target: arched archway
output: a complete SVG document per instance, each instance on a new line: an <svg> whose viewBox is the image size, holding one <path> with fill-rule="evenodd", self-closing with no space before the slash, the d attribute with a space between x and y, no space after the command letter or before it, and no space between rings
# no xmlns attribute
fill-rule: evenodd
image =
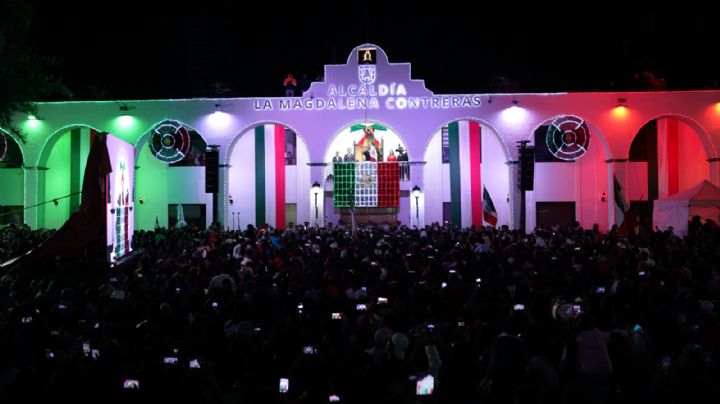
<svg viewBox="0 0 720 404"><path fill-rule="evenodd" d="M264 121L245 128L233 139L226 153L227 179L225 205L225 226L236 229L245 229L247 225L260 226L266 224L278 228L284 228L291 223L301 223L308 220L309 214L310 169L308 165L310 160L306 142L296 130L288 125L278 121Z"/></svg>
<svg viewBox="0 0 720 404"><path fill-rule="evenodd" d="M25 175L23 167L24 163L24 158L22 149L14 137L0 128L0 191L0 225L13 223L21 225L24 221L24 181Z"/></svg>
<svg viewBox="0 0 720 404"><path fill-rule="evenodd" d="M495 129L487 123L478 119L465 118L445 123L434 133L425 150L424 185L425 205L420 204L420 209L424 208L425 223L438 222L447 222L466 227L473 225L480 226L488 224L498 226L512 224L510 168L507 164L510 158L507 148Z"/></svg>
<svg viewBox="0 0 720 404"><path fill-rule="evenodd" d="M571 221L576 221L586 228L592 228L596 223L603 230L608 229L612 200L611 185L607 160L611 159L609 145L598 127L576 115L566 114L546 119L533 130L528 140L535 148L534 179L534 191L527 191L526 229L530 231L536 226L569 225ZM558 149L563 140L563 135L566 131L583 137L587 135L587 143L582 148Z"/></svg>
<svg viewBox="0 0 720 404"><path fill-rule="evenodd" d="M326 165L323 176L325 218L326 222L350 224L351 220L350 206L360 207L355 210L356 220L360 223L387 223L394 224L398 221L408 223L410 209L409 202L410 167L409 163L410 157L407 145L401 134L386 122L375 120L357 120L344 125L337 130L327 143L323 160ZM359 166L346 167L345 172L353 175L342 175L335 179L334 162L352 163L375 162L380 164L371 164L367 173ZM369 180L367 187L361 187L357 173L370 174L362 177ZM367 197L362 200L357 192L361 188L366 189ZM342 194L338 185L346 190L346 197L334 198ZM382 164L388 162L397 162L398 164Z"/></svg>
<svg viewBox="0 0 720 404"><path fill-rule="evenodd" d="M626 199L630 202L630 208L637 212L643 225L650 225L652 221L652 208L654 200L667 197L686 190L696 185L703 180L710 179L710 163L706 160L713 155L713 148L703 128L695 121L685 116L674 114L664 114L646 121L633 137L628 153L628 161L626 173L627 191Z"/></svg>
<svg viewBox="0 0 720 404"><path fill-rule="evenodd" d="M162 227L174 226L177 218L177 205L182 204L186 222L200 228L205 228L211 223L213 210L212 194L205 194L205 178L204 155L207 144L202 135L192 127L178 120L168 119L156 123L141 136L136 145L136 169L135 216L137 229L153 229L157 222Z"/></svg>
<svg viewBox="0 0 720 404"><path fill-rule="evenodd" d="M100 131L87 125L78 124L64 127L59 129L49 136L41 150L37 165L38 187L38 203L49 202L36 208L37 228L58 228L64 224L72 213L78 209L80 204L83 178L86 164L93 138Z"/></svg>

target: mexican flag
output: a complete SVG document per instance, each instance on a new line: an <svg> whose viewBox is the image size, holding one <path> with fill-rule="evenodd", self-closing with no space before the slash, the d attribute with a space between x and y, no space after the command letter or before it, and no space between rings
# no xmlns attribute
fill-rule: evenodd
<svg viewBox="0 0 720 404"><path fill-rule="evenodd" d="M481 164L482 160L481 145L481 128L479 122L466 120L453 122L448 125L449 159L451 194L451 215L452 223L464 227L469 227L473 225L483 226L483 198L481 176Z"/></svg>
<svg viewBox="0 0 720 404"><path fill-rule="evenodd" d="M399 164L395 162L365 162L361 163L344 162L333 164L333 202L335 207L399 207Z"/></svg>
<svg viewBox="0 0 720 404"><path fill-rule="evenodd" d="M614 194L615 210L616 224L620 227L624 221L625 214L628 210L627 205L624 198L622 188L616 176L613 174L614 186Z"/></svg>
<svg viewBox="0 0 720 404"><path fill-rule="evenodd" d="M241 137L237 145L242 151L234 153L231 162L233 169L230 180L230 194L234 196L236 200L242 199L242 208L237 210L238 220L242 228L249 223L259 227L265 224L279 228L284 228L286 223L285 210L286 199L285 156L285 139L286 129L283 125L270 124L258 125L251 131ZM234 172L240 175L232 176Z"/></svg>
<svg viewBox="0 0 720 404"><path fill-rule="evenodd" d="M484 221L488 223L494 227L496 226L498 220L498 216L494 206L494 204L486 188L483 185L483 217Z"/></svg>

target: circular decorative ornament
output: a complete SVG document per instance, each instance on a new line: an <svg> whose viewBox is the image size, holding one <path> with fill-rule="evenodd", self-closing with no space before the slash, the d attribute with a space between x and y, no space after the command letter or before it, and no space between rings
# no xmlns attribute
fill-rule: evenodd
<svg viewBox="0 0 720 404"><path fill-rule="evenodd" d="M167 122L158 125L153 129L148 143L153 155L160 160L167 163L175 163L180 161L187 155L190 150L191 144L189 131L184 126L171 122Z"/></svg>
<svg viewBox="0 0 720 404"><path fill-rule="evenodd" d="M586 152L589 146L590 140L590 131L585 121L577 117L568 115L559 117L554 119L549 126L546 137L546 143L549 151L556 157L561 160L572 161L582 157Z"/></svg>
<svg viewBox="0 0 720 404"><path fill-rule="evenodd" d="M6 154L8 147L8 142L4 133L0 132L0 161L4 161L3 160Z"/></svg>

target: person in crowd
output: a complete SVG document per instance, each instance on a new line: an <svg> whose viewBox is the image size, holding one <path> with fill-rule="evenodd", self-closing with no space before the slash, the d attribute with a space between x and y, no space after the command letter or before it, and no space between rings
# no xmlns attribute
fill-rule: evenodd
<svg viewBox="0 0 720 404"><path fill-rule="evenodd" d="M292 73L288 73L283 82L284 96L288 97L292 97L296 96L297 86L297 81Z"/></svg>
<svg viewBox="0 0 720 404"><path fill-rule="evenodd" d="M342 156L340 156L340 152L338 151L336 151L335 154L335 156L333 156L332 161L333 163L342 162L343 160Z"/></svg>
<svg viewBox="0 0 720 404"><path fill-rule="evenodd" d="M0 402L82 401L87 402L327 402L332 395L346 402L414 402L417 380L432 374L435 384L431 399L437 402L714 402L718 396L718 349L720 341L717 301L720 296L720 235L716 227L704 227L680 240L671 233L644 229L621 239L616 232L584 229L578 224L522 234L505 226L463 228L435 222L416 230L402 225L360 226L352 233L345 227L312 227L307 223L288 229L249 226L243 230L226 230L216 223L209 229L188 227L136 231L133 241L134 254L126 264L110 268L88 258L60 258L29 267L2 268L0 283ZM37 246L53 232L12 225L0 228L0 261L6 261ZM288 392L279 392L280 377L289 380Z"/></svg>
<svg viewBox="0 0 720 404"><path fill-rule="evenodd" d="M343 162L355 162L355 155L353 151L352 147L348 147L347 150L346 154L343 157Z"/></svg>

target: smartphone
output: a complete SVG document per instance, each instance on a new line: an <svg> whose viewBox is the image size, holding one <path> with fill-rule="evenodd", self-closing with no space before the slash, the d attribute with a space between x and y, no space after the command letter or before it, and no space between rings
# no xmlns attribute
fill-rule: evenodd
<svg viewBox="0 0 720 404"><path fill-rule="evenodd" d="M317 351L315 347L313 346L305 346L303 349L303 353L307 355L311 355L317 353Z"/></svg>
<svg viewBox="0 0 720 404"><path fill-rule="evenodd" d="M49 359L54 359L55 357L54 353L51 350L47 349L46 352L46 358Z"/></svg>
<svg viewBox="0 0 720 404"><path fill-rule="evenodd" d="M480 286L481 282L482 284L482 279L480 278L476 278L475 281L477 286Z"/></svg>
<svg viewBox="0 0 720 404"><path fill-rule="evenodd" d="M633 331L637 333L639 333L643 331L642 325L641 327L639 324L637 324L633 327Z"/></svg>
<svg viewBox="0 0 720 404"><path fill-rule="evenodd" d="M434 324L427 324L428 331L429 330L431 331L434 330L435 327Z"/></svg>
<svg viewBox="0 0 720 404"><path fill-rule="evenodd" d="M573 305L573 312L574 316L576 316L583 312L580 305Z"/></svg>
<svg viewBox="0 0 720 404"><path fill-rule="evenodd" d="M416 395L420 396L423 395L432 395L434 388L434 378L430 374L425 376L417 379L416 384Z"/></svg>
<svg viewBox="0 0 720 404"><path fill-rule="evenodd" d="M85 357L87 357L89 356L91 352L91 348L90 344L86 342L87 343L83 343L82 349L83 347L83 353Z"/></svg>
<svg viewBox="0 0 720 404"><path fill-rule="evenodd" d="M645 271L641 271L637 274L640 276L645 276Z"/></svg>
<svg viewBox="0 0 720 404"><path fill-rule="evenodd" d="M388 299L385 297L378 297L377 303L380 304L386 304L388 303Z"/></svg>
<svg viewBox="0 0 720 404"><path fill-rule="evenodd" d="M302 314L304 306L301 302L300 304L297 305L297 310L298 314Z"/></svg>
<svg viewBox="0 0 720 404"><path fill-rule="evenodd" d="M213 309L217 309L219 305L217 301L213 301L211 305Z"/></svg>
<svg viewBox="0 0 720 404"><path fill-rule="evenodd" d="M605 293L606 290L605 287L599 287L596 289L596 293L600 294Z"/></svg>
<svg viewBox="0 0 720 404"><path fill-rule="evenodd" d="M181 287L180 289L179 287L175 289L176 294L180 294L181 292Z"/></svg>
<svg viewBox="0 0 720 404"><path fill-rule="evenodd" d="M169 365L176 365L178 362L178 358L176 357L164 357L163 359L163 363Z"/></svg>
<svg viewBox="0 0 720 404"><path fill-rule="evenodd" d="M449 274L455 274L456 272L456 270L452 269L450 271L449 269Z"/></svg>
<svg viewBox="0 0 720 404"><path fill-rule="evenodd" d="M189 362L188 367L191 369L199 369L200 367L200 363L198 359L190 359Z"/></svg>
<svg viewBox="0 0 720 404"><path fill-rule="evenodd" d="M328 399L328 402L339 402L341 401L339 396L337 395L330 395Z"/></svg>
<svg viewBox="0 0 720 404"><path fill-rule="evenodd" d="M100 353L98 349L92 349L91 351L91 355L92 359L97 360L100 358Z"/></svg>
<svg viewBox="0 0 720 404"><path fill-rule="evenodd" d="M513 308L516 311L521 311L525 309L524 305L522 304L515 304Z"/></svg>
<svg viewBox="0 0 720 404"><path fill-rule="evenodd" d="M443 287L443 289L447 287L447 283L446 282L442 282L441 287L442 289Z"/></svg>
<svg viewBox="0 0 720 404"><path fill-rule="evenodd" d="M342 320L343 316L342 317L342 313L336 312L335 313L331 313L331 319L336 320Z"/></svg>
<svg viewBox="0 0 720 404"><path fill-rule="evenodd" d="M53 336L59 336L60 334L60 330L56 329L54 329L50 331L50 335Z"/></svg>
<svg viewBox="0 0 720 404"><path fill-rule="evenodd" d="M356 310L359 311L366 311L367 309L367 308L366 304L356 304Z"/></svg>
<svg viewBox="0 0 720 404"><path fill-rule="evenodd" d="M279 392L282 393L287 393L289 390L289 379L287 378L280 378L279 385Z"/></svg>
<svg viewBox="0 0 720 404"><path fill-rule="evenodd" d="M461 328L465 326L465 322L463 321L458 321L457 325Z"/></svg>
<svg viewBox="0 0 720 404"><path fill-rule="evenodd" d="M23 317L21 318L21 322L24 324L31 324L33 320L34 319L30 316L26 316L28 317Z"/></svg>
<svg viewBox="0 0 720 404"><path fill-rule="evenodd" d="M64 304L58 304L58 308L59 310L63 310L67 309L67 306Z"/></svg>
<svg viewBox="0 0 720 404"><path fill-rule="evenodd" d="M123 384L124 389L139 389L140 385L139 380L135 379L126 379Z"/></svg>

